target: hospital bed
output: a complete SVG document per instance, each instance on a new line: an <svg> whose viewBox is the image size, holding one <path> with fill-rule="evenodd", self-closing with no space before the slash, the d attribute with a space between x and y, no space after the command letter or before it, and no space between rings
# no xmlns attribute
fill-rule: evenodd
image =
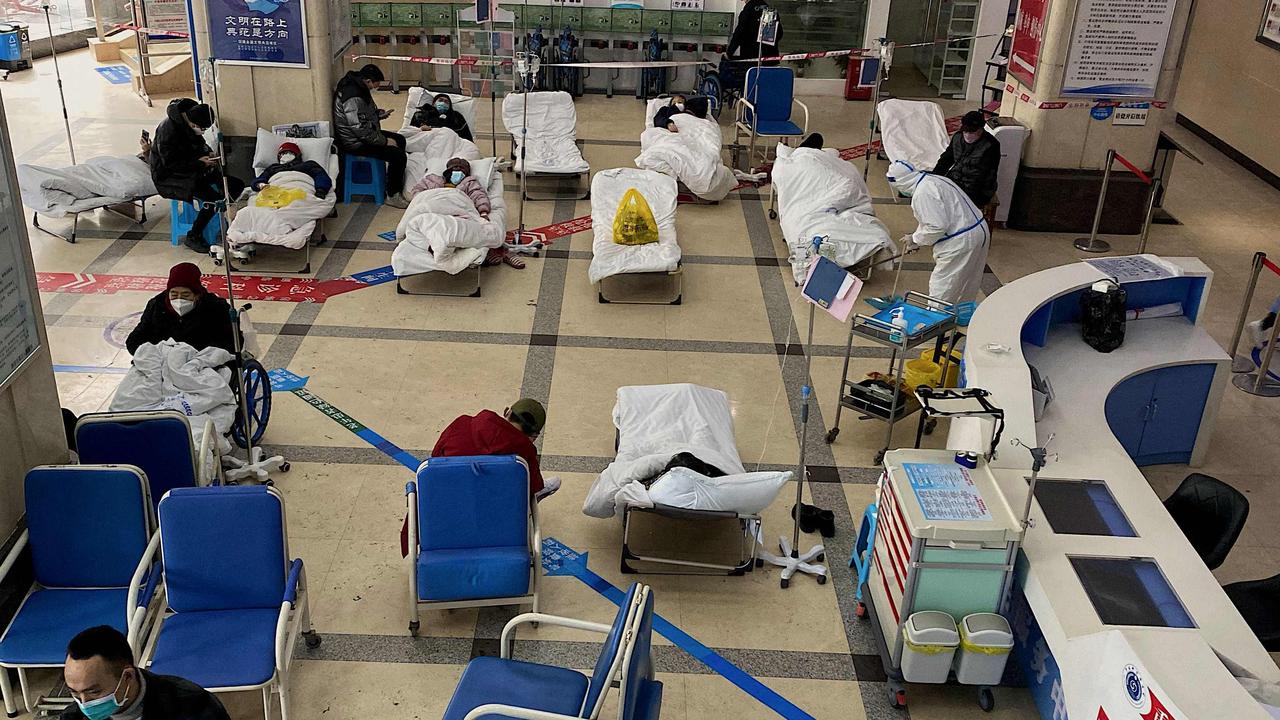
<svg viewBox="0 0 1280 720"><path fill-rule="evenodd" d="M488 221L470 220L443 214L448 206L460 203L466 208L472 209L471 201L456 190L433 190L420 193L405 211L396 230L397 245L392 254L392 268L397 280L397 292L401 294L479 297L481 293L481 266L489 250L501 246L506 236L506 208L503 177L495 168L496 158L472 161L472 175L484 184L490 197L491 209Z"/></svg>
<svg viewBox="0 0 1280 720"><path fill-rule="evenodd" d="M439 92L434 92L420 86L409 87L400 133L404 134L418 130L410 122L414 114L425 103L430 103ZM450 93L443 93L450 97L453 109L464 117L473 137L477 137L479 131L476 122L476 108L475 97Z"/></svg>
<svg viewBox="0 0 1280 720"><path fill-rule="evenodd" d="M715 120L698 118L691 114L681 114L672 118L679 132L675 133L653 127L654 119L658 111L670 102L669 96L649 99L646 106L645 127L641 135L641 153L635 160L637 167L664 173L676 178L681 196L692 196L697 203L716 204L738 184L734 174L724 163L722 157L723 140L719 124Z"/></svg>
<svg viewBox="0 0 1280 720"><path fill-rule="evenodd" d="M449 159L456 157L473 162L484 157L473 141L463 139L451 130L435 128L426 132L408 123L420 104L430 101L435 94L420 87L410 89L403 122L400 132L406 139L406 149L407 153L404 190L406 194L423 177L429 173L440 175ZM453 101L455 110L462 114L475 137L475 109L474 97L446 93Z"/></svg>
<svg viewBox="0 0 1280 720"><path fill-rule="evenodd" d="M589 516L607 518L621 514L623 525L621 571L635 572L633 561L675 568L684 573L741 575L755 566L759 517L793 476L790 472L746 473L736 448L730 402L723 391L686 383L648 386L619 387L612 418L616 429L616 459L602 472L588 492L583 511ZM741 533L737 561L728 564L635 552L631 542L635 514L652 514L675 521L705 524L716 521L735 521Z"/></svg>
<svg viewBox="0 0 1280 720"><path fill-rule="evenodd" d="M900 160L919 170L931 170L950 142L941 108L935 102L895 99L879 101L876 110L884 155L890 162Z"/></svg>
<svg viewBox="0 0 1280 720"><path fill-rule="evenodd" d="M253 164L255 178L276 162L279 148L284 142L292 142L298 145L304 161L313 161L324 167L332 182L330 191L323 199L316 197L312 179L300 173L278 174L271 179L270 185L304 192L305 196L281 208L259 207L255 204L262 193L256 192L249 196L246 207L237 212L226 232L231 251L231 269L237 270L234 260L249 264L263 246L277 247L298 252L303 256L302 267L296 270L273 270L277 272L310 273L310 251L312 244L320 245L328 241L324 231L324 219L332 214L337 201L337 181L340 170L340 161L331 137L290 137L260 128L257 133ZM215 264L221 264L220 250L214 250ZM327 122L320 131L327 133Z"/></svg>
<svg viewBox="0 0 1280 720"><path fill-rule="evenodd" d="M681 252L676 240L675 217L678 191L675 178L649 170L620 168L596 172L591 183L593 244L593 255L589 268L590 281L597 286L599 303L678 304L682 298ZM634 188L646 200L657 226L658 242L641 245L624 245L614 242L613 225L620 205L627 191Z"/></svg>
<svg viewBox="0 0 1280 720"><path fill-rule="evenodd" d="M559 188L566 179L577 182L585 175L590 175L590 169L581 152L582 142L576 138L576 112L572 96L566 92L539 91L535 92L509 94L503 99L502 118L504 127L512 137L514 168L517 175L523 174L526 181L536 178L550 180ZM559 192L536 196L530 194L526 185L523 196L527 200L587 199L592 191L589 185L585 194ZM525 109L526 97L528 101L527 114Z"/></svg>
<svg viewBox="0 0 1280 720"><path fill-rule="evenodd" d="M71 243L76 242L79 214L103 208L138 224L146 223L146 200L157 193L147 162L133 155L121 157L99 157L65 168L55 168L26 164L17 165L17 172L23 204L33 211L32 224L37 229ZM68 235L63 235L41 226L38 219L42 215L53 218L72 216L72 226ZM137 210L137 217L122 212L117 208L126 204Z"/></svg>

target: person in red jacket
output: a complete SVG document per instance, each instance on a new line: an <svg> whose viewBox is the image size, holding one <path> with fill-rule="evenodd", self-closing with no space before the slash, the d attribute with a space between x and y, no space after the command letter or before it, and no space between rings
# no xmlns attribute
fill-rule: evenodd
<svg viewBox="0 0 1280 720"><path fill-rule="evenodd" d="M483 410L473 416L463 415L451 422L441 434L431 454L432 457L448 457L486 455L519 455L529 466L531 495L539 500L559 488L558 478L544 480L540 472L537 450L533 443L545 425L546 410L537 400L522 398L514 403L500 415L490 410Z"/></svg>

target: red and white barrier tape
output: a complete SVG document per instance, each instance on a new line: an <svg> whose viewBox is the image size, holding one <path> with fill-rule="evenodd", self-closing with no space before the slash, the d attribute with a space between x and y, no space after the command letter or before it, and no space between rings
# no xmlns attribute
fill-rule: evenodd
<svg viewBox="0 0 1280 720"><path fill-rule="evenodd" d="M795 53L757 58L735 60L735 62L746 63L785 61L794 61L830 57L846 56L858 53L866 53L863 59L870 59L880 57L876 51L864 48L849 49L803 53Z"/></svg>
<svg viewBox="0 0 1280 720"><path fill-rule="evenodd" d="M113 31L124 30L138 31L156 35L164 35L183 38L189 38L190 34L183 31L171 30L152 28L128 24L121 24L113 27Z"/></svg>
<svg viewBox="0 0 1280 720"><path fill-rule="evenodd" d="M486 66L492 66L496 65L507 66L513 64L511 59L495 59L472 56L464 56L457 58L449 58L410 56L366 55L352 55L348 58L353 61L365 59L385 60L426 64L439 65Z"/></svg>
<svg viewBox="0 0 1280 720"><path fill-rule="evenodd" d="M1004 92L1015 95L1019 101L1032 104L1038 109L1054 110L1059 109L1076 109L1106 107L1150 107L1162 109L1169 107L1167 101L1084 100L1058 101L1044 101L1038 100L1026 92L1020 92L1011 84L1006 84Z"/></svg>
<svg viewBox="0 0 1280 720"><path fill-rule="evenodd" d="M1277 264L1266 258L1263 258L1262 261L1263 265L1269 269L1275 274L1280 275L1280 266L1277 266Z"/></svg>

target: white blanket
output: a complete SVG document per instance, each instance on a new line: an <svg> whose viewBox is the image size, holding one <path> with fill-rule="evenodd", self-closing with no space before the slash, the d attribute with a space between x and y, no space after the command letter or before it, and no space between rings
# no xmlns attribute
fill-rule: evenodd
<svg viewBox="0 0 1280 720"><path fill-rule="evenodd" d="M949 141L942 112L938 104L928 101L914 101L898 99L891 99L880 102L877 107L881 135L884 151L890 161L901 160L908 163L917 170L931 170L945 149Z"/></svg>
<svg viewBox="0 0 1280 720"><path fill-rule="evenodd" d="M655 502L682 508L756 513L770 504L791 473L745 473L736 448L729 400L723 391L691 384L619 387L613 417L619 440L617 456L590 488L582 510L589 516L607 518L628 506L651 507ZM675 468L647 489L640 481L657 476L674 456L685 451L729 475L712 479L685 468Z"/></svg>
<svg viewBox="0 0 1280 720"><path fill-rule="evenodd" d="M66 214L126 202L136 198L143 198L157 194L147 163L135 156L120 157L97 157L67 168L52 168L34 165L17 165L17 171L23 203L31 209L48 216L60 217Z"/></svg>
<svg viewBox="0 0 1280 720"><path fill-rule="evenodd" d="M674 133L662 128L647 128L641 135L641 152L635 161L638 167L673 176L686 185L693 193L706 200L715 201L723 199L737 184L731 170L724 165L721 158L722 138L720 126L716 122L687 114L677 114L670 119L678 131Z"/></svg>
<svg viewBox="0 0 1280 720"><path fill-rule="evenodd" d="M531 172L567 174L587 172L589 167L576 144L576 113L572 96L564 91L541 92L507 94L503 101L502 116L504 127L513 137L515 145L515 172L523 172L525 160ZM522 161L521 147L527 140L526 159ZM527 118L524 109L525 98L529 98Z"/></svg>
<svg viewBox="0 0 1280 720"><path fill-rule="evenodd" d="M331 191L323 198L316 197L314 180L307 174L294 171L285 171L272 176L269 185L290 190L302 190L307 195L281 208L261 207L254 204L258 194L250 196L247 206L237 211L227 231L228 240L233 247L251 243L282 246L291 249L300 249L307 244L314 231L317 221L329 215L336 203L336 193Z"/></svg>
<svg viewBox="0 0 1280 720"><path fill-rule="evenodd" d="M490 196L491 210L488 220L481 218L470 198L455 188L441 188L423 191L412 199L396 230L397 245L392 255L393 274L400 277L434 271L456 274L469 267L482 262L488 250L503 245L506 232L506 208L501 174L493 173L487 188Z"/></svg>
<svg viewBox="0 0 1280 720"><path fill-rule="evenodd" d="M593 255L589 270L590 282L595 283L615 274L649 272L673 272L679 267L681 252L676 240L675 223L677 188L675 178L649 170L620 168L597 172L592 179L591 189L593 242ZM622 245L613 241L613 222L626 190L636 188L649 205L657 224L659 242L642 245Z"/></svg>
<svg viewBox="0 0 1280 720"><path fill-rule="evenodd" d="M482 156L478 148L473 142L462 139L453 130L446 128L436 128L426 131L411 127L402 131L406 139L406 148L407 156L404 191L406 193L427 174L442 175L447 161L455 157L472 161L479 160Z"/></svg>
<svg viewBox="0 0 1280 720"><path fill-rule="evenodd" d="M790 250L789 257L796 282L803 282L813 257L812 242L814 237L824 237L834 251L832 259L842 267L850 267L874 254L881 248L894 248L888 230L875 216L868 189L857 169L834 151L803 148L792 149L779 143L771 177L777 193L780 225Z"/></svg>
<svg viewBox="0 0 1280 720"><path fill-rule="evenodd" d="M206 421L213 421L220 450L225 453L232 449L227 437L236 416L236 400L230 386L232 372L225 366L233 357L224 349L211 347L197 352L189 345L168 339L159 344L143 344L135 351L132 366L119 385L110 405L110 411L176 410L188 416L193 435L194 447L200 447Z"/></svg>

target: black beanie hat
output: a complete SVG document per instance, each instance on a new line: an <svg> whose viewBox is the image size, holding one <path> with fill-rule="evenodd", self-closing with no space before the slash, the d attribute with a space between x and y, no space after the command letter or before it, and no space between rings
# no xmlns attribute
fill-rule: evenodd
<svg viewBox="0 0 1280 720"><path fill-rule="evenodd" d="M214 116L212 108L206 104L199 104L194 107L186 111L185 116L192 122L204 129L211 127L213 123Z"/></svg>

